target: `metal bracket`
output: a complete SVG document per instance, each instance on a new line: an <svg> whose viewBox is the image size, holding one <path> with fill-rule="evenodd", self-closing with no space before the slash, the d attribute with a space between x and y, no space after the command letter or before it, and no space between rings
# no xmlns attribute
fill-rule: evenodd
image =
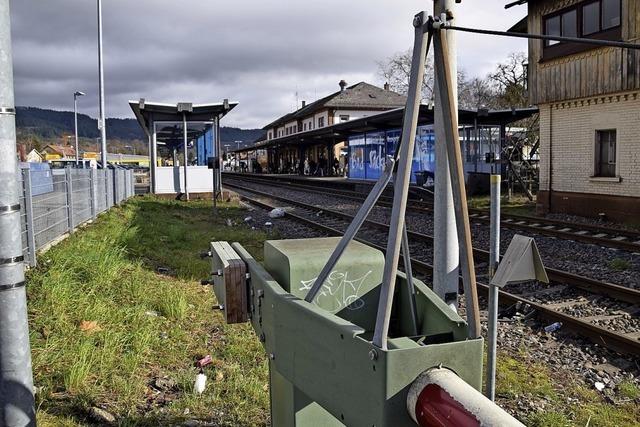
<svg viewBox="0 0 640 427"><path fill-rule="evenodd" d="M25 280L20 282L12 284L1 285L0 288L0 292L3 291L14 289L22 287L24 287L26 284Z"/></svg>
<svg viewBox="0 0 640 427"><path fill-rule="evenodd" d="M21 205L19 204L16 204L12 205L8 205L0 206L0 213L9 213L17 211L20 211L21 207Z"/></svg>
<svg viewBox="0 0 640 427"><path fill-rule="evenodd" d="M16 109L12 107L0 107L0 115L15 115L16 113Z"/></svg>
<svg viewBox="0 0 640 427"><path fill-rule="evenodd" d="M23 262L24 260L24 256L22 255L19 256L6 258L0 258L0 265L4 265L9 264Z"/></svg>

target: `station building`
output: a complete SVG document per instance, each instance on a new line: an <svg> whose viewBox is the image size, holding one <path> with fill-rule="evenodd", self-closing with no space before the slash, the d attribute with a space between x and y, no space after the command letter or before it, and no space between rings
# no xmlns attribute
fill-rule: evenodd
<svg viewBox="0 0 640 427"><path fill-rule="evenodd" d="M531 39L528 45L528 83L530 102L540 108L540 189L537 196L537 205L539 213L556 212L593 216L603 215L620 220L638 220L640 213L640 53L636 50L571 43L549 42ZM527 4L529 14L510 31L622 41L637 43L640 39L640 0L520 0L517 4Z"/></svg>
<svg viewBox="0 0 640 427"><path fill-rule="evenodd" d="M380 176L386 155L393 155L395 146L399 139L404 111L402 107L314 129L259 141L253 146L233 151L250 163L259 163L259 152L266 152L270 164L292 163L297 166L291 170L284 170L278 172L304 174L299 160L325 147L327 152L335 152L334 147L339 146L341 158L340 163L343 168L339 174L354 180L375 180ZM492 153L497 156L509 146L512 135L508 130L509 125L537 113L535 108L496 111L459 109L459 131L464 164L468 184L472 187L488 186L488 176L491 166L485 162L486 155ZM435 139L433 129L434 117L432 108L424 103L420 108L411 178L414 183L433 178L435 171ZM336 174L332 164L327 164L323 173L314 175L330 176ZM500 166L505 170L506 162Z"/></svg>

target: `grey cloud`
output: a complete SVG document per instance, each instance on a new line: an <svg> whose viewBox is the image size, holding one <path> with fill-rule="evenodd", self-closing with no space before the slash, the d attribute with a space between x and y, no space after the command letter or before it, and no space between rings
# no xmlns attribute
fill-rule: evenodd
<svg viewBox="0 0 640 427"><path fill-rule="evenodd" d="M252 0L103 0L107 110L109 116L131 117L126 100L143 96L150 100L170 102L189 100L196 102L217 101L227 97L241 103L226 119L226 124L255 128L294 108L296 91L299 99L310 101L337 89L337 82L343 78L351 83L366 79L378 83L376 62L411 46L413 33L411 23L412 15L432 2L423 0L325 0L321 1L279 0L262 1ZM97 115L97 43L96 2L92 0L12 0L12 23L16 97L19 104L64 109L72 108L72 91L83 90L88 94L81 102L82 111L92 115ZM525 44L509 41L499 42L461 35L458 42L460 62L471 76L484 74L512 50L524 50ZM460 10L460 23L505 29L525 13L523 7L507 12L503 10L504 0L464 0Z"/></svg>

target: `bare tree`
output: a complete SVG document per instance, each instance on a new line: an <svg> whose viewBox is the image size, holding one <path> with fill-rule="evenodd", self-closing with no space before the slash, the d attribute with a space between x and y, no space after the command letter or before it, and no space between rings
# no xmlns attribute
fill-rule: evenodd
<svg viewBox="0 0 640 427"><path fill-rule="evenodd" d="M496 87L498 99L498 105L504 108L519 107L524 107L529 105L528 98L528 93L526 85L527 75L527 58L525 54L521 52L512 53L507 57L506 61L498 64L495 71L489 74L489 78Z"/></svg>
<svg viewBox="0 0 640 427"><path fill-rule="evenodd" d="M408 89L411 71L412 55L412 49L405 51L396 53L383 61L378 61L378 73L389 85L391 90L404 95L408 94ZM421 93L423 102L427 102L433 100L434 80L433 64L431 52L427 58L425 69L425 75L422 84Z"/></svg>

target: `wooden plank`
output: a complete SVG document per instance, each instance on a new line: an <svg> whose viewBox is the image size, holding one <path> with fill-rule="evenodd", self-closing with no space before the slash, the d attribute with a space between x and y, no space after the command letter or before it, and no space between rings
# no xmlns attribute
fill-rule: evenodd
<svg viewBox="0 0 640 427"><path fill-rule="evenodd" d="M246 266L244 262L231 247L228 242L211 242L213 272L214 276L214 288L220 304L224 306L224 315L226 323L242 323L248 321L248 304L246 280ZM217 271L222 271L222 276L216 275Z"/></svg>

